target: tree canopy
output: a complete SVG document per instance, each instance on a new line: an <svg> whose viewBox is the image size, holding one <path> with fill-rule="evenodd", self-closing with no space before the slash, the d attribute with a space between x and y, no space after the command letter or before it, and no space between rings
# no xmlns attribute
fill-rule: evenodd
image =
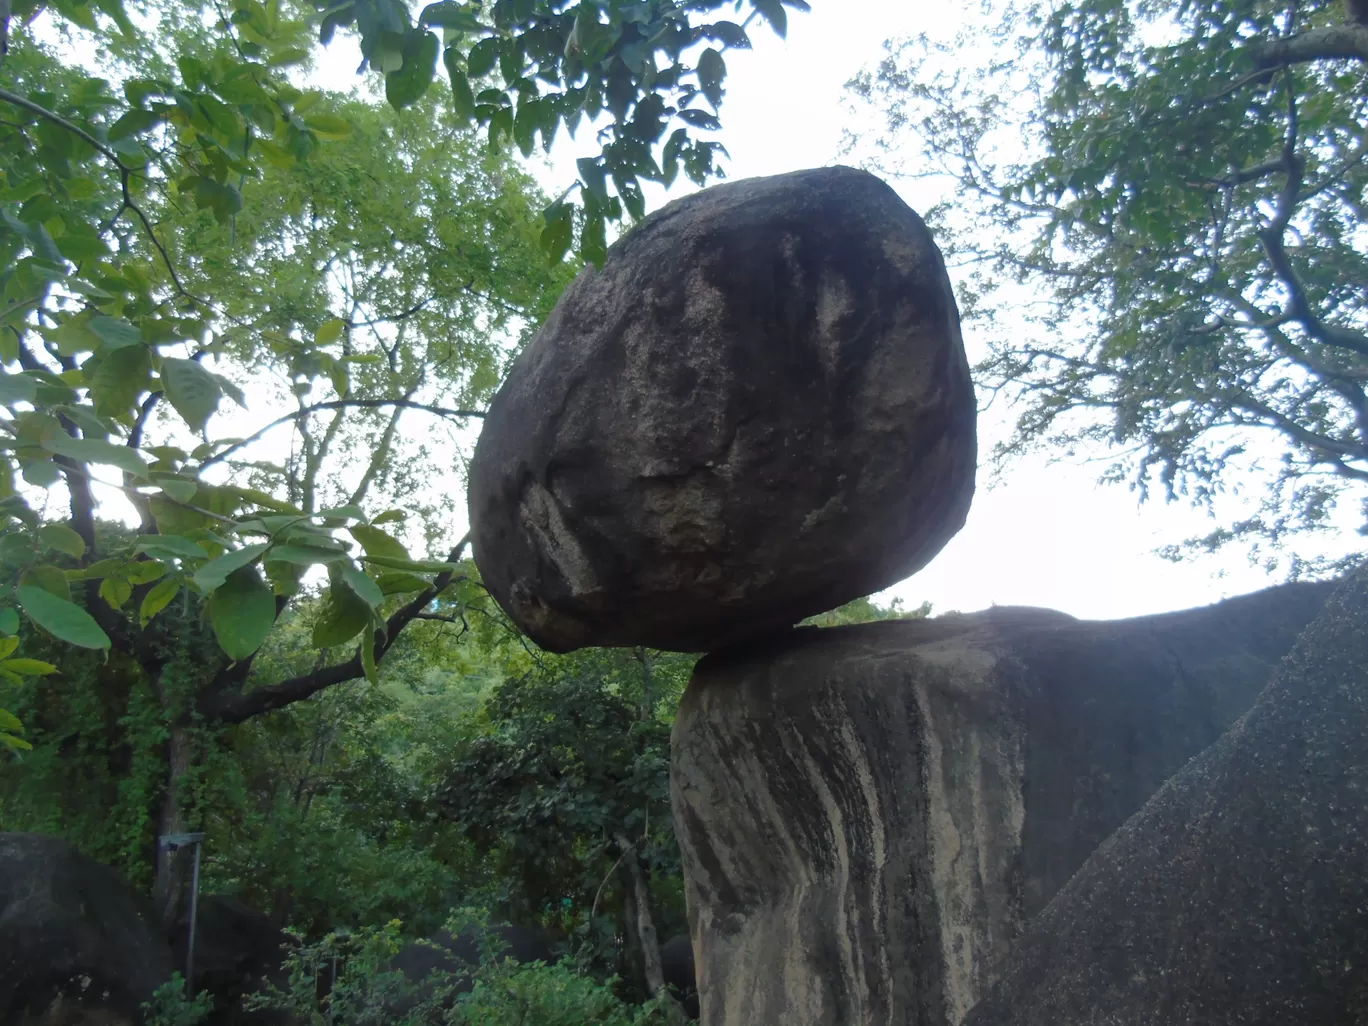
<svg viewBox="0 0 1368 1026"><path fill-rule="evenodd" d="M1016 433L1000 455L1039 445L1059 451L1101 441L1118 455L1107 477L1207 505L1250 480L1269 486L1259 510L1224 523L1200 544L1210 547L1238 538L1279 541L1292 532L1344 525L1336 510L1362 499L1368 479L1368 271L1362 226L1368 174L1364 132L1368 30L1357 7L1323 0L1149 3L1084 0L992 11L991 55L975 65L963 43L901 40L853 89L882 115L879 145L886 167L911 148L900 168L946 177L956 192L938 219L958 263L969 271L965 289L971 312L1013 318L980 368L982 383L1021 401Z"/></svg>

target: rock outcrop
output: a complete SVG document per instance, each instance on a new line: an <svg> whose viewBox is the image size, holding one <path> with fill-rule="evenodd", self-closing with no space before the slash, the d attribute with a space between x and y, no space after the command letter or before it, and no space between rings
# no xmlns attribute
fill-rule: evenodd
<svg viewBox="0 0 1368 1026"><path fill-rule="evenodd" d="M1368 570L1348 578L1303 635L1269 687L1237 725L1169 781L1138 813L1100 847L1036 920L1020 942L1005 978L969 1017L970 1026L1151 1026L1155 1024L1203 1024L1360 1026L1368 1021Z"/></svg>
<svg viewBox="0 0 1368 1026"><path fill-rule="evenodd" d="M142 1021L141 1006L172 973L172 960L149 905L112 869L85 856L63 840L34 834L0 833L0 1024L87 1022L104 1026L131 1026Z"/></svg>
<svg viewBox="0 0 1368 1026"><path fill-rule="evenodd" d="M922 567L962 525L972 496L976 460L974 399L952 289L940 254L922 220L884 183L862 171L836 167L722 185L674 202L644 221L611 249L603 269L584 271L516 362L489 410L470 468L469 508L474 556L491 593L531 639L556 652L591 645L637 645L696 652L765 633L890 585Z"/></svg>
<svg viewBox="0 0 1368 1026"><path fill-rule="evenodd" d="M943 1026L961 1021L1002 969L1025 923L1045 905L1096 848L1191 758L1216 740L1266 686L1271 670L1325 601L1327 585L1291 585L1192 611L1116 622L1086 622L1045 610L998 608L979 614L795 632L710 655L700 662L679 710L673 738L672 788L705 1026L782 1023L788 1026ZM1105 1019L1060 1017L1055 1022L1101 1022Z"/></svg>

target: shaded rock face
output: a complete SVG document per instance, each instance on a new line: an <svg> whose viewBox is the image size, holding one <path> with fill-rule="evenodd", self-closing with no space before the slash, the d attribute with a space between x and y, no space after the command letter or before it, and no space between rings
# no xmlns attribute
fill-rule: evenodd
<svg viewBox="0 0 1368 1026"><path fill-rule="evenodd" d="M131 1026L142 1021L141 1006L172 973L172 959L148 904L113 870L85 856L63 840L40 835L0 833L0 1023L76 1026Z"/></svg>
<svg viewBox="0 0 1368 1026"><path fill-rule="evenodd" d="M1102 845L1030 926L1001 982L968 1018L971 1026L1150 1026L1157 1023L1355 1026L1368 1022L1368 571L1360 570L1340 587L1247 715L1219 741L1183 768L1139 812Z"/></svg>
<svg viewBox="0 0 1368 1026"><path fill-rule="evenodd" d="M546 649L565 651L588 645L637 645L696 652L778 628L888 586L922 567L962 525L972 496L976 461L975 404L953 295L942 259L924 224L885 183L861 171L837 167L727 184L678 200L645 220L611 250L603 269L583 272L517 361L489 411L470 469L469 509L475 559L492 594L525 632Z"/></svg>
<svg viewBox="0 0 1368 1026"><path fill-rule="evenodd" d="M954 1023L961 1021L999 973L1023 928L1095 849L1189 759L1209 745L1254 701L1276 663L1325 601L1327 586L1293 584L1200 610L1114 622L1086 622L1045 610L1000 608L977 614L819 630L801 629L772 640L712 654L700 662L679 710L672 743L674 816L681 849L705 1026Z"/></svg>

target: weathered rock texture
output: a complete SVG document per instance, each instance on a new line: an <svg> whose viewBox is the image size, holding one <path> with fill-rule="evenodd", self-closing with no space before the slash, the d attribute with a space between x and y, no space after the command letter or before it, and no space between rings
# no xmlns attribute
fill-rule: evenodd
<svg viewBox="0 0 1368 1026"><path fill-rule="evenodd" d="M668 205L614 245L602 270L583 272L515 364L490 409L470 469L469 507L475 557L487 586L516 622L540 645L559 652L587 645L644 645L690 652L771 631L896 582L923 566L962 525L972 496L975 468L975 406L954 298L941 256L923 222L881 181L863 172L837 167L722 185Z"/></svg>
<svg viewBox="0 0 1368 1026"><path fill-rule="evenodd" d="M148 905L112 869L84 856L64 841L38 834L0 833L0 1024L88 1023L92 1026L131 1026L142 1021L140 1006L172 974L172 960Z"/></svg>
<svg viewBox="0 0 1368 1026"><path fill-rule="evenodd" d="M771 641L712 654L700 662L679 711L674 732L672 786L705 1026L844 1026L850 1024L942 1025L961 1021L999 972L1022 929L1095 849L1191 757L1216 740L1266 686L1271 668L1324 603L1327 585L1284 586L1205 609L1117 622L1085 622L1044 610L1001 608L978 614L820 630L802 629Z"/></svg>
<svg viewBox="0 0 1368 1026"><path fill-rule="evenodd" d="M1183 769L1093 855L1036 920L1020 943L1006 978L968 1017L973 1026L1151 1026L1155 1024L1204 1024L1358 1026L1368 1022L1368 572L1360 571L1337 591L1248 714L1227 734Z"/></svg>

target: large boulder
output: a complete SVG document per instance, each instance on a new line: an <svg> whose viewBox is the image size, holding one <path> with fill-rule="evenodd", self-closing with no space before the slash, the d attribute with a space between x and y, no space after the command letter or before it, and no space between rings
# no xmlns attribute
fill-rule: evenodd
<svg viewBox="0 0 1368 1026"><path fill-rule="evenodd" d="M975 405L953 292L940 254L922 220L884 183L862 171L836 167L722 185L672 203L640 224L612 248L602 270L587 269L567 291L544 326L518 358L488 412L470 469L469 509L475 559L492 594L526 633L545 648L561 652L589 645L639 645L694 652L764 633L888 586L924 566L962 525L972 496L976 461Z"/></svg>
<svg viewBox="0 0 1368 1026"><path fill-rule="evenodd" d="M111 868L88 858L62 839L34 834L0 833L0 1024L88 1024L92 1026L131 1026L142 1021L141 1005L172 975L172 958L149 904Z"/></svg>
<svg viewBox="0 0 1368 1026"><path fill-rule="evenodd" d="M1046 610L999 608L972 615L804 630L710 655L700 661L679 709L672 742L672 793L705 1026L902 1024L936 1026L960 1022L1002 969L1022 929L1101 843L1192 757L1215 741L1265 687L1271 670L1325 601L1327 585L1291 585L1192 611L1113 622L1086 622Z"/></svg>
<svg viewBox="0 0 1368 1026"><path fill-rule="evenodd" d="M204 1026L276 1026L290 1021L283 1013L244 1008L244 999L273 985L283 989L288 981L288 973L282 968L289 950L289 937L266 915L227 895L203 895L197 901L194 959L194 989L196 993L207 992L214 998L214 1009ZM169 934L177 967L183 972L188 938L188 923L183 917Z"/></svg>
<svg viewBox="0 0 1368 1026"><path fill-rule="evenodd" d="M1009 1026L1199 1024L1358 1026L1368 1023L1368 571L1358 571L1336 592L1248 714L1218 742L1187 765L1093 855L1036 920L1019 944L1006 977L968 1018L972 1026Z"/></svg>

